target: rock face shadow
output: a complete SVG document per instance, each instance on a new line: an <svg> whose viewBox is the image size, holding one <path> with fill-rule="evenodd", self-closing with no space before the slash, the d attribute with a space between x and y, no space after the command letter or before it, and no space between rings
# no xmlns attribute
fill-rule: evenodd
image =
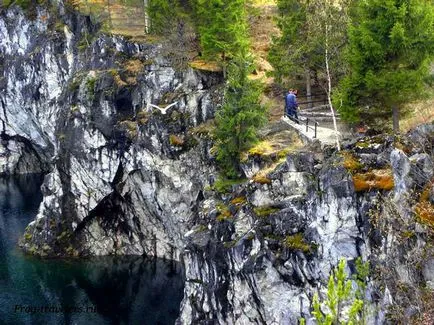
<svg viewBox="0 0 434 325"><path fill-rule="evenodd" d="M29 221L34 219L42 197L39 187L42 181L40 175L24 177L0 177L0 323L11 324L164 324L174 324L179 315L184 286L184 272L180 263L166 260L139 256L125 256L119 257L109 256L84 259L50 259L46 260L22 254L17 247L17 242Z"/></svg>

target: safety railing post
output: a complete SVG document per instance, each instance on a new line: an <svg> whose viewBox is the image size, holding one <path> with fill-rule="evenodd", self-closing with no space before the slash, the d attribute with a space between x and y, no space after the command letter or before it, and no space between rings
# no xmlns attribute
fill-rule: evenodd
<svg viewBox="0 0 434 325"><path fill-rule="evenodd" d="M309 118L306 118L306 134L308 132Z"/></svg>
<svg viewBox="0 0 434 325"><path fill-rule="evenodd" d="M317 128L318 124L319 123L315 122L315 128L314 133L315 131L314 138L317 138Z"/></svg>

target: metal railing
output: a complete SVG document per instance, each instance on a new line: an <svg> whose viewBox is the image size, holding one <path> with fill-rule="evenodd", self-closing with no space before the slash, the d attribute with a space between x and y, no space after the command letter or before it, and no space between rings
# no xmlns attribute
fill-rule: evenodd
<svg viewBox="0 0 434 325"><path fill-rule="evenodd" d="M319 123L315 120L311 118L306 118L304 121L298 118L292 117L293 116L284 115L286 116L290 119L295 121L299 124L301 124L302 121L305 125L306 129L306 133L310 132L309 131L309 129L313 131L314 132L314 136L313 138L317 139L317 129L319 125ZM311 122L313 123L313 126L308 124Z"/></svg>
<svg viewBox="0 0 434 325"><path fill-rule="evenodd" d="M326 97L326 93L312 93L309 95L300 95L302 94L298 95L297 94L297 98L307 98L311 97L309 98L316 97Z"/></svg>
<svg viewBox="0 0 434 325"><path fill-rule="evenodd" d="M314 138L317 138L317 128L319 124L318 122L312 119L312 120L314 123L314 127L310 126L309 123L310 119L308 118L307 117L305 122L306 128L306 133L308 133L309 129L309 128L313 130L314 132Z"/></svg>
<svg viewBox="0 0 434 325"><path fill-rule="evenodd" d="M301 105L315 103L323 103L324 105L328 103L326 102L328 102L326 98L325 99L319 100L315 100L303 102L300 102L297 104Z"/></svg>

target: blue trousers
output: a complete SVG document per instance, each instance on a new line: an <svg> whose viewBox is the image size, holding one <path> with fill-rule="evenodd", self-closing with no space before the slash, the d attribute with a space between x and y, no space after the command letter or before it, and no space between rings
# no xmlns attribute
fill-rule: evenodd
<svg viewBox="0 0 434 325"><path fill-rule="evenodd" d="M298 119L297 111L297 107L287 107L286 110L286 114L290 117L292 117Z"/></svg>

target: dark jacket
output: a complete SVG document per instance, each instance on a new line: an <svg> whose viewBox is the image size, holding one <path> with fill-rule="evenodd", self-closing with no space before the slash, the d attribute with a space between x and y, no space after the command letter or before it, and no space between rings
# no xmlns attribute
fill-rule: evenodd
<svg viewBox="0 0 434 325"><path fill-rule="evenodd" d="M285 98L285 107L288 108L296 108L298 105L296 100L296 96L294 94L290 93L288 93Z"/></svg>

